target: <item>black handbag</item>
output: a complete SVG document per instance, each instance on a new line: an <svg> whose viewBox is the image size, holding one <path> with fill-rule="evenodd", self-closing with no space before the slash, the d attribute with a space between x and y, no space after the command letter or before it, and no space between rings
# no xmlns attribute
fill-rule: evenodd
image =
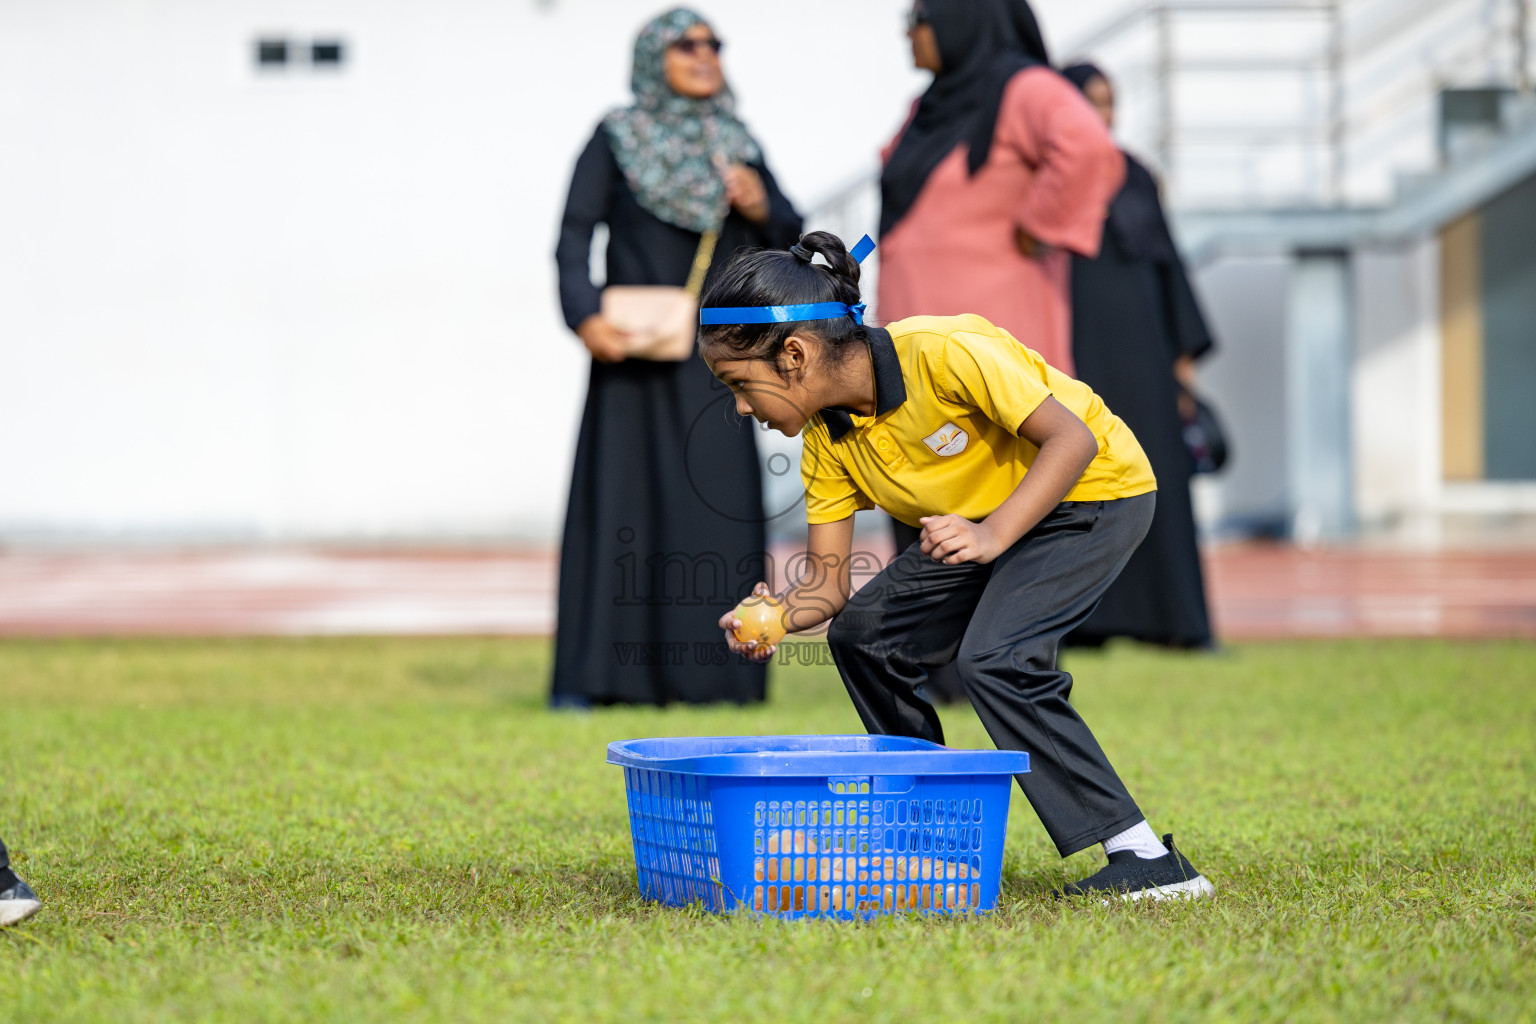
<svg viewBox="0 0 1536 1024"><path fill-rule="evenodd" d="M1211 405L1199 396L1186 388L1180 388L1192 400L1194 414L1186 418L1181 415L1183 439L1192 459L1194 474L1214 473L1223 468L1229 457L1229 445L1220 421Z"/></svg>

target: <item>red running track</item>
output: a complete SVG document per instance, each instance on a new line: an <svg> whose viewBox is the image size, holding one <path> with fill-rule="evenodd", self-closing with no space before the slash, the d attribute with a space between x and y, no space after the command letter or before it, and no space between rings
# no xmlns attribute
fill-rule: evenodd
<svg viewBox="0 0 1536 1024"><path fill-rule="evenodd" d="M1305 550L1283 545L1243 545L1215 549L1207 555L1208 580L1216 625L1222 636L1234 639L1347 636L1536 637L1536 551L1494 550L1411 553L1355 549Z"/></svg>
<svg viewBox="0 0 1536 1024"><path fill-rule="evenodd" d="M554 625L556 558L543 549L448 552L367 552L300 549L231 551L74 553L0 552L0 636L417 634L547 635ZM1358 549L1304 550L1282 545L1232 545L1207 552L1209 584L1218 632L1223 639L1356 636L1536 637L1536 551L1396 552Z"/></svg>

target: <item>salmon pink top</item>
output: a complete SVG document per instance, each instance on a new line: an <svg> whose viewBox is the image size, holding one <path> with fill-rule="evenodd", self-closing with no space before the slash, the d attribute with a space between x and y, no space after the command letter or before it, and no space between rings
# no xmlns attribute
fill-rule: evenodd
<svg viewBox="0 0 1536 1024"><path fill-rule="evenodd" d="M1097 114L1074 86L1045 66L1020 70L1005 86L988 161L971 178L963 142L934 169L909 211L882 237L877 314L887 323L918 315L945 316L976 314L1001 327L1064 373L1072 373L1068 250L1090 257L1097 254L1108 207L1124 178L1124 159ZM1044 245L1036 257L1024 257L1015 239L1019 227ZM900 135L883 152L888 161Z"/></svg>

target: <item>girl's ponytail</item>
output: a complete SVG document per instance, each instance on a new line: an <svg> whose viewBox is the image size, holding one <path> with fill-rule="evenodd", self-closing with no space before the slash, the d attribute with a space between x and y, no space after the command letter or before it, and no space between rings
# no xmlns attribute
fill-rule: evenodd
<svg viewBox="0 0 1536 1024"><path fill-rule="evenodd" d="M797 249L810 255L801 258L808 263L819 254L825 261L825 268L836 278L845 279L845 283L855 297L852 301L858 302L861 268L839 237L829 232L816 231L804 235L798 244L791 247L791 252L798 256Z"/></svg>

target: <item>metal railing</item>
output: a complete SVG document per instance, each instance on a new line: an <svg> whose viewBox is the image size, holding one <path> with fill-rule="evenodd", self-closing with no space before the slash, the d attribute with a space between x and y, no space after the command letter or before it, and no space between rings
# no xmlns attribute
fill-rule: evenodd
<svg viewBox="0 0 1536 1024"><path fill-rule="evenodd" d="M1176 207L1261 209L1376 205L1389 200L1400 174L1435 170L1437 99L1443 88L1493 85L1531 92L1530 7L1533 0L1148 0L1055 51L1065 59L1092 58L1115 78L1119 100L1118 134L1128 149L1144 154L1161 172L1169 202ZM855 237L873 223L873 172L831 193L813 209L812 221L837 223Z"/></svg>
<svg viewBox="0 0 1536 1024"><path fill-rule="evenodd" d="M1180 205L1333 206L1385 200L1395 171L1416 163L1415 171L1432 169L1436 96L1444 87L1499 84L1529 90L1529 0L1152 0L1075 43L1066 53L1125 57L1105 60L1131 104L1144 109L1128 118L1122 135L1129 146L1147 154L1164 172L1172 201ZM1308 99L1289 121L1254 110L1244 117L1213 117L1189 83L1203 77L1208 89L1225 94L1262 96L1266 84L1273 92L1278 76ZM1277 183L1211 173L1213 163L1238 161L1249 169L1288 156L1296 170ZM1286 50L1287 36L1311 35L1302 45ZM1220 33L1221 47L1211 54L1211 37Z"/></svg>

